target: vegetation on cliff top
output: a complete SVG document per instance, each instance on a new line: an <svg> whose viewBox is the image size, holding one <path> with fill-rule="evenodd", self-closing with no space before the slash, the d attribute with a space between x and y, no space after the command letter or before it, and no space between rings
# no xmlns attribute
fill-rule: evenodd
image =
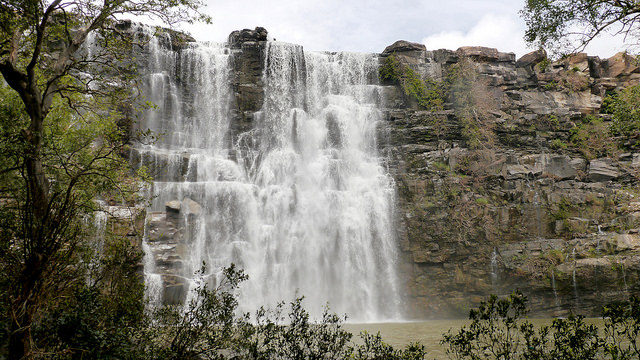
<svg viewBox="0 0 640 360"><path fill-rule="evenodd" d="M401 63L394 54L386 57L379 69L379 78L384 82L390 82L399 84L404 94L417 102L420 107L428 110L435 111L444 109L444 104L446 96L446 84L432 79L423 79L415 71L405 64Z"/></svg>
<svg viewBox="0 0 640 360"><path fill-rule="evenodd" d="M581 0L527 0L521 14L527 25L525 39L528 44L537 47L547 48L556 53L563 53L581 51L597 36L608 31L625 36L626 43L630 46L638 46L638 30L640 30L640 5L637 1Z"/></svg>

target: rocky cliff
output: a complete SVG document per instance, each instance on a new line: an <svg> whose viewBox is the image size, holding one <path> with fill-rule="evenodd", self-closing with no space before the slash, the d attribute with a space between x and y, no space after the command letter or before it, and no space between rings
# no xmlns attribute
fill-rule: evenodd
<svg viewBox="0 0 640 360"><path fill-rule="evenodd" d="M580 54L552 63L541 50L516 60L514 54L481 47L429 51L422 45L399 41L380 53L380 78L370 82L382 84L381 102L386 119L379 126L380 150L387 154L388 166L397 184L397 236L402 255L401 274L406 287L409 316L418 318L462 316L489 293L505 294L519 287L532 299L533 312L561 314L571 309L587 314L598 313L599 304L640 292L640 202L637 188L640 171L640 154L622 150L605 131L612 116L600 113L603 101L610 92L638 84L640 73L636 59L623 53L606 60ZM255 112L261 108L264 97L263 77L266 29L234 31L229 38L233 64L234 118L230 141L253 126ZM169 274L173 264L181 261L176 252L185 226L181 217L174 216L180 209L168 203L167 210L147 217L149 243L157 248L156 255ZM165 301L173 301L176 292L165 291ZM179 279L171 283L180 288Z"/></svg>
<svg viewBox="0 0 640 360"><path fill-rule="evenodd" d="M405 69L410 69L421 78L441 82L464 67L471 70L463 89L452 91L438 110L423 110L403 87L403 80L385 82L388 116L382 133L386 135L391 168L397 181L400 229L399 241L406 258L404 270L414 316L460 315L490 292L502 294L519 288L529 295L535 313L562 314L569 309L588 314L598 314L601 303L639 292L640 253L638 185L640 154L619 150L606 130L610 115L599 113L606 93L639 84L640 74L636 59L622 53L604 60L581 53L552 63L543 51L533 52L516 61L514 55L488 48L466 47L454 51L444 50L428 51L421 45L397 41L380 55L382 64L391 57ZM466 93L471 102L458 101Z"/></svg>

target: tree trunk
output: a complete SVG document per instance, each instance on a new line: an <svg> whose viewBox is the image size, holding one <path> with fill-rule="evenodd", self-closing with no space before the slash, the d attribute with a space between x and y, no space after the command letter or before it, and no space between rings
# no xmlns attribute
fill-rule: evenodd
<svg viewBox="0 0 640 360"><path fill-rule="evenodd" d="M8 359L11 360L18 360L31 358L32 339L31 334L31 327L32 318L28 311L24 309L26 313L21 316L15 316L14 314L10 314L11 318L11 323L9 336ZM14 311L13 306L10 311Z"/></svg>
<svg viewBox="0 0 640 360"><path fill-rule="evenodd" d="M21 132L27 146L24 153L25 185L27 192L23 204L23 230L21 236L24 242L24 257L19 269L15 269L19 272L11 301L9 317L11 322L9 337L9 360L15 360L32 358L32 345L31 326L35 310L38 306L39 294L43 285L44 269L46 265L46 259L50 258L50 253L54 248L50 242L56 239L49 239L48 228L51 224L49 204L50 199L49 188L49 181L45 173L42 161L42 142L44 130L43 126L47 113L48 107L44 104L42 96L33 79L29 81L28 77L16 71L13 65L6 63L0 64L0 69L10 86L17 91L24 103L25 109L31 120L29 127Z"/></svg>

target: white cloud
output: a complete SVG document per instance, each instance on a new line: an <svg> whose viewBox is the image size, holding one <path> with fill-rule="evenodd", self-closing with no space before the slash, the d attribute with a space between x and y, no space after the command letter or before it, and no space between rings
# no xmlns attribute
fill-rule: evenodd
<svg viewBox="0 0 640 360"><path fill-rule="evenodd" d="M380 52L387 46L398 40L420 41L425 35L444 30L465 31L486 12L497 8L515 18L520 4L516 4L511 0L459 0L453 4L443 5L440 0L292 0L248 0L240 1L208 0L207 11L213 16L213 24L189 26L184 27L200 40L224 41L229 33L234 30L264 26L277 40L301 44L308 50L352 51Z"/></svg>
<svg viewBox="0 0 640 360"><path fill-rule="evenodd" d="M484 15L473 27L466 32L458 31L447 31L427 36L421 41L431 50L443 48L455 50L462 46L483 46L495 48L503 52L514 52L518 58L534 49L527 48L523 39L525 27L520 18L509 14L498 14L490 13ZM614 36L605 33L593 40L585 50L588 54L607 58L628 47L623 41L621 36Z"/></svg>
<svg viewBox="0 0 640 360"><path fill-rule="evenodd" d="M379 52L396 40L423 41L430 50L441 48L456 49L461 46L482 46L493 47L504 52L515 52L518 57L528 52L523 39L525 25L518 13L522 3L511 0L459 0L443 5L441 0L248 0L240 1L208 0L206 11L213 17L213 24L184 26L185 30L190 31L197 40L225 42L230 31L246 28L264 27L269 31L269 35L283 41L302 45L308 50ZM590 54L604 57L611 56L621 48L622 41L611 41L603 38L587 49Z"/></svg>
<svg viewBox="0 0 640 360"><path fill-rule="evenodd" d="M495 48L503 52L514 52L517 56L521 56L530 51L526 47L523 39L524 29L518 18L514 16L491 14L486 14L467 32L455 31L443 32L428 36L422 40L429 50L444 48L454 50L462 46L483 46Z"/></svg>

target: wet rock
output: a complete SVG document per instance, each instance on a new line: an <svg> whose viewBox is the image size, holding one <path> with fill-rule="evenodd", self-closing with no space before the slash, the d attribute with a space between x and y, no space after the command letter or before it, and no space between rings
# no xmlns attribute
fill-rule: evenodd
<svg viewBox="0 0 640 360"><path fill-rule="evenodd" d="M185 209L188 215L192 215L197 216L201 214L202 210L202 208L200 204L193 200L189 198L184 198L183 202L185 206Z"/></svg>
<svg viewBox="0 0 640 360"><path fill-rule="evenodd" d="M178 200L173 200L165 203L165 207L167 212L170 213L179 213L181 209L181 202Z"/></svg>

